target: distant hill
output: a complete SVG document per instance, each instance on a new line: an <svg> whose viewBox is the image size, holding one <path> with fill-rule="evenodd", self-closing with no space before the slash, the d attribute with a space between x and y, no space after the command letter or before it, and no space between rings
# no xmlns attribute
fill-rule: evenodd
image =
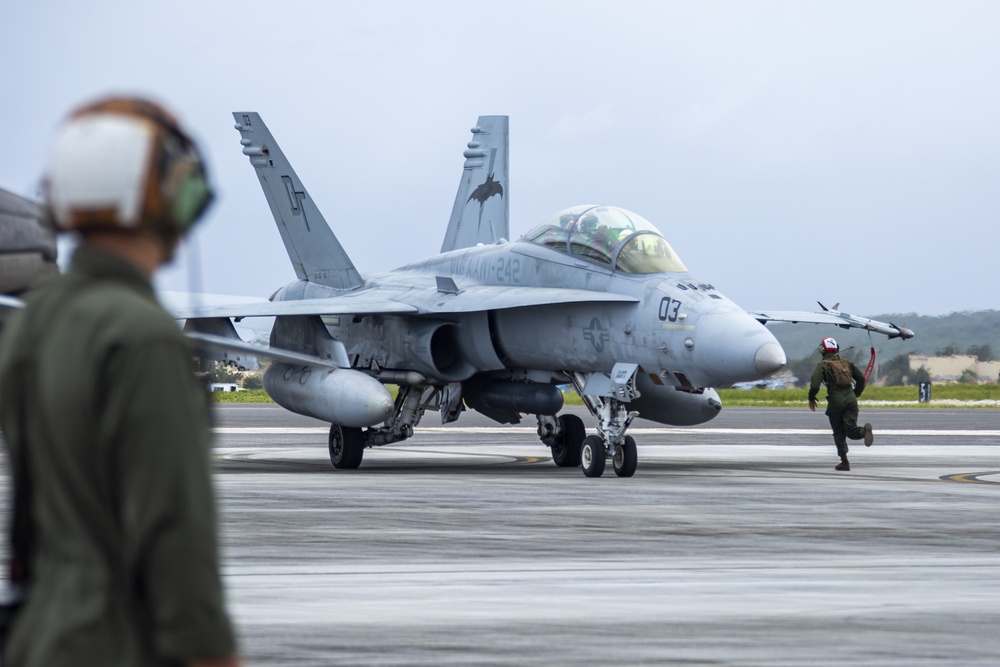
<svg viewBox="0 0 1000 667"><path fill-rule="evenodd" d="M853 346L866 352L874 343L880 363L901 354L924 354L931 355L948 346L953 346L963 353L971 346L989 345L995 356L1000 357L1000 310L983 311L955 313L941 316L928 316L914 314L883 314L868 316L874 319L907 327L915 332L915 337L907 341L897 339L887 340L884 335L872 334L856 329L845 330L835 326L802 324L772 324L767 326L784 348L790 362L807 357L815 352L821 339L826 336L833 336L843 349Z"/></svg>

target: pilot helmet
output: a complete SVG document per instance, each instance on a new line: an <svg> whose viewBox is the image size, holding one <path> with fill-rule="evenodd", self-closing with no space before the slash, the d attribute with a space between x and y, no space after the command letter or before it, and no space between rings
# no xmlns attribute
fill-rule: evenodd
<svg viewBox="0 0 1000 667"><path fill-rule="evenodd" d="M599 222L597 216L592 214L586 214L579 219L579 231L586 233L591 233L596 230Z"/></svg>
<svg viewBox="0 0 1000 667"><path fill-rule="evenodd" d="M202 156L195 145L170 112L150 100L133 97L107 97L84 105L72 112L55 137L44 184L44 197L48 216L56 228L63 231L82 231L108 229L153 231L167 243L174 243L201 218L213 197Z"/></svg>
<svg viewBox="0 0 1000 667"><path fill-rule="evenodd" d="M822 339L820 346L820 350L825 353L834 352L839 352L839 346L836 340L831 337L826 337Z"/></svg>

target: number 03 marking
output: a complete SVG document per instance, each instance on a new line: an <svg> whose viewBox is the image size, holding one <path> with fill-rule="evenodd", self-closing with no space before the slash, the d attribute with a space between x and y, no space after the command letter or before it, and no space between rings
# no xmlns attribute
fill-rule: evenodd
<svg viewBox="0 0 1000 667"><path fill-rule="evenodd" d="M658 316L661 321L677 322L679 310L681 303L679 300L672 299L669 297L663 297L660 304Z"/></svg>

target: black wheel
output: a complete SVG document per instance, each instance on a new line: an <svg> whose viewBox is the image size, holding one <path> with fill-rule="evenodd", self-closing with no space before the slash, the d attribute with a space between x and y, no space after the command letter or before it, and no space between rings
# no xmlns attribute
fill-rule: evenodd
<svg viewBox="0 0 1000 667"><path fill-rule="evenodd" d="M581 465L581 449L583 441L586 436L586 429L581 418L572 414L565 414L558 417L559 426L562 432L551 447L553 460L558 467L576 467Z"/></svg>
<svg viewBox="0 0 1000 667"><path fill-rule="evenodd" d="M598 436L591 435L584 439L581 451L581 466L586 477L600 477L605 470L607 451L602 439Z"/></svg>
<svg viewBox="0 0 1000 667"><path fill-rule="evenodd" d="M364 450L364 439L362 430L358 428L346 427L335 424L331 426L329 437L329 452L331 462L336 469L355 469L359 467L362 461Z"/></svg>
<svg viewBox="0 0 1000 667"><path fill-rule="evenodd" d="M630 477L634 475L637 465L637 450L635 440L630 436L626 435L622 444L616 446L613 461L614 470L617 476L622 477Z"/></svg>

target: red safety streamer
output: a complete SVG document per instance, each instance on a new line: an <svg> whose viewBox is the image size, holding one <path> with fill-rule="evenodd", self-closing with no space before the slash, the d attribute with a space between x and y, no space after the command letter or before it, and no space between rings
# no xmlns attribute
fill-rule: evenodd
<svg viewBox="0 0 1000 667"><path fill-rule="evenodd" d="M871 351L871 355L866 369L864 373L865 381L867 383L872 372L875 364L876 358L876 351L873 345L870 349Z"/></svg>

